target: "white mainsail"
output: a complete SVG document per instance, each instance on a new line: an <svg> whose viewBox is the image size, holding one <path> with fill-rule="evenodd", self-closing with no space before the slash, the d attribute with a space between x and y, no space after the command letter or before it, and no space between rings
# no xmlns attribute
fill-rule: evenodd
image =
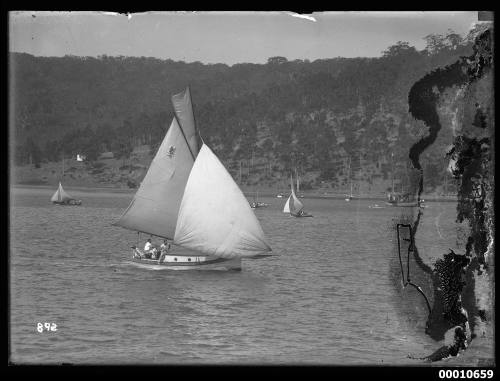
<svg viewBox="0 0 500 381"><path fill-rule="evenodd" d="M290 213L295 214L299 213L303 208L304 207L303 205L297 197L296 196L293 188L292 186L292 191L290 203L289 207L290 211Z"/></svg>
<svg viewBox="0 0 500 381"><path fill-rule="evenodd" d="M203 145L200 150L192 168L184 192L178 216L174 239L175 244L207 254L223 258L234 258L251 257L272 251L266 240L262 229L245 196L222 164L208 146Z"/></svg>
<svg viewBox="0 0 500 381"><path fill-rule="evenodd" d="M173 239L180 205L185 186L194 161L193 157L190 151L177 120L174 118L169 129L154 158L132 202L116 224L125 228L158 236Z"/></svg>
<svg viewBox="0 0 500 381"><path fill-rule="evenodd" d="M64 190L61 183L59 181L59 185L58 188L54 194L51 198L51 202L53 202L64 203L75 199L66 192Z"/></svg>

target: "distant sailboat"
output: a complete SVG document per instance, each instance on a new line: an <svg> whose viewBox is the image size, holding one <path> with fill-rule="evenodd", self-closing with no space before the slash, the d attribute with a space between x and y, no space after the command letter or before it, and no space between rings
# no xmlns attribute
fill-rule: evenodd
<svg viewBox="0 0 500 381"><path fill-rule="evenodd" d="M293 184L293 180L291 177L291 193L284 206L283 212L285 213L289 213L291 215L295 217L313 217L313 216L309 214L304 212L303 209L304 207L302 203L297 197L294 190Z"/></svg>
<svg viewBox="0 0 500 381"><path fill-rule="evenodd" d="M391 157L391 175L392 181L391 192L387 193L387 198L386 205L397 207L418 207L416 206L424 207L422 200L417 201L418 197L413 194L404 191L402 183L401 186L401 192L396 192L395 188L394 167L394 163L393 159L394 155L392 152Z"/></svg>
<svg viewBox="0 0 500 381"><path fill-rule="evenodd" d="M175 245L188 249L187 254L181 252L177 255L170 253L157 260L133 257L133 262L149 268L165 268L179 270L201 269L214 270L241 270L241 258L260 258L268 256L271 249L265 238L263 231L247 200L238 186L210 148L204 144L198 152L194 117L189 89L172 97L175 111L175 117L149 168L147 173L131 203L116 224L125 228L172 240ZM133 245L134 255L138 250Z"/></svg>
<svg viewBox="0 0 500 381"><path fill-rule="evenodd" d="M352 175L351 170L351 158L349 158L349 168L348 172L350 187L350 193L346 195L345 201L349 202L350 201L354 198L353 193Z"/></svg>
<svg viewBox="0 0 500 381"><path fill-rule="evenodd" d="M354 198L352 192L352 183L351 181L350 188L350 194L346 195L345 201L349 202L350 201Z"/></svg>
<svg viewBox="0 0 500 381"><path fill-rule="evenodd" d="M258 192L255 193L253 197L253 202L250 203L251 208L254 209L265 207L269 206L269 204L263 202L259 202L258 199Z"/></svg>
<svg viewBox="0 0 500 381"><path fill-rule="evenodd" d="M54 204L63 205L81 205L81 200L78 200L74 198L65 191L62 186L61 182L59 182L59 184L58 188L51 198L51 202Z"/></svg>
<svg viewBox="0 0 500 381"><path fill-rule="evenodd" d="M423 200L417 201L418 197L411 193L407 192L403 192L403 186L400 193L395 192L393 185L392 191L387 194L387 198L386 205L397 207L415 207L419 206L423 208L425 207ZM394 180L393 183L394 184Z"/></svg>

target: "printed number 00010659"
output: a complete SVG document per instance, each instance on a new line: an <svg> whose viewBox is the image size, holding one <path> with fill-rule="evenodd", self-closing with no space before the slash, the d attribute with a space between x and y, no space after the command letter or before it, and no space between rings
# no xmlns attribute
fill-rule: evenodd
<svg viewBox="0 0 500 381"><path fill-rule="evenodd" d="M438 374L440 379L447 378L451 378L456 379L460 378L465 379L463 378L472 379L479 379L492 378L494 374L492 370L470 370L472 369L464 370L445 370L441 369Z"/></svg>

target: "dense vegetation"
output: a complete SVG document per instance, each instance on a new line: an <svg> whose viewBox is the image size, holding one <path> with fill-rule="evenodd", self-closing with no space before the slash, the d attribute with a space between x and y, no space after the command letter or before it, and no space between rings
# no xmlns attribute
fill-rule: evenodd
<svg viewBox="0 0 500 381"><path fill-rule="evenodd" d="M276 171L286 175L290 169L298 168L301 173L316 172L318 181L334 181L339 174L345 174L347 161L351 163L351 170L359 170L359 176L387 175L389 161L406 164L409 148L425 129L408 114L407 96L412 84L434 68L452 63L459 57L469 54L471 45L468 39L449 31L447 35L430 35L426 37L427 46L422 52L402 41L387 49L380 58L341 58L323 59L312 62L300 60L289 61L283 57L271 57L266 64L210 64L177 62L147 57L37 57L21 53L10 53L11 113L14 160L17 165L30 163L36 166L45 161L58 161L63 156L85 154L89 160L95 160L101 152L111 151L119 158L128 158L135 146L148 144L153 152L161 141L173 116L170 96L190 85L197 124L205 142L209 144L234 173L242 162L248 167L256 162L269 169L265 175L271 177ZM451 138L444 138L435 142L438 147L428 152L427 185L435 186L441 181L443 169L436 166L443 152L442 144L450 144Z"/></svg>

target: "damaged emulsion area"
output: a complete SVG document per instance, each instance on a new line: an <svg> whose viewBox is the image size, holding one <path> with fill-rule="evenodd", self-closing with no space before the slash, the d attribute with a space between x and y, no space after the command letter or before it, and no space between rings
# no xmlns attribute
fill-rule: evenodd
<svg viewBox="0 0 500 381"><path fill-rule="evenodd" d="M488 263L493 260L493 204L494 171L493 154L494 140L492 60L492 30L488 29L476 37L473 56L462 58L452 65L435 70L414 84L409 93L409 111L415 118L424 122L429 127L429 134L411 147L409 156L413 166L420 174L417 193L419 200L423 187L423 174L419 159L423 151L435 142L441 127L438 111L439 104L447 89L457 88L463 91L463 116L455 128L453 146L446 154L450 161L449 168L458 184L457 223L468 222L470 229L465 238L467 243L464 253L455 253L452 249L436 262L432 270L420 260L416 261L420 268L432 276L433 290L433 303L426 326L426 333L436 340L445 339L445 345L429 356L422 358L431 361L436 361L451 356L455 356L468 345L476 335L474 332L476 316L483 321L490 318L491 311L483 305L478 305L476 279L483 277L490 278ZM414 255L418 260L418 251L415 244Z"/></svg>

